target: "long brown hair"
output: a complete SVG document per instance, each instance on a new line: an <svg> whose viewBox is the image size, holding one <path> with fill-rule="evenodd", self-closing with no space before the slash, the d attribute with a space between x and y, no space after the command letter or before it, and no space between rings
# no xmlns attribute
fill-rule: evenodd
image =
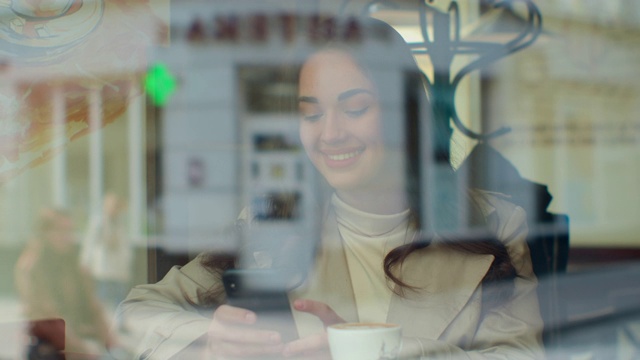
<svg viewBox="0 0 640 360"><path fill-rule="evenodd" d="M397 286L392 289L398 295L403 296L406 290L412 291L421 290L411 284L403 281L396 270L401 268L403 263L411 256L432 245L436 238L441 246L464 253L495 256L482 281L483 286L483 309L488 310L498 305L509 298L513 294L514 288L513 280L518 276L505 246L491 231L481 208L484 195L480 192L471 190L465 194L465 200L468 217L467 227L473 229L473 235L466 234L462 231L458 233L450 232L442 235L437 233L426 235L420 231L420 220L414 207L410 211L409 226L414 229L416 236L409 242L393 249L384 257L383 266L385 275ZM438 209L446 216L457 216L454 212L460 210L453 206L445 206Z"/></svg>

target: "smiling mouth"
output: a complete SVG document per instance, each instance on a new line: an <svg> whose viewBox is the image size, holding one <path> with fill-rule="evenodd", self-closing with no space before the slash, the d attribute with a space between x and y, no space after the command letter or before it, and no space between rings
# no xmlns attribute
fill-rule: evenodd
<svg viewBox="0 0 640 360"><path fill-rule="evenodd" d="M358 149L358 150L346 153L338 154L325 154L330 160L335 161L342 161L350 159L355 157L361 154L363 151L362 149Z"/></svg>
<svg viewBox="0 0 640 360"><path fill-rule="evenodd" d="M334 155L327 155L327 156L330 160L337 161L341 161L350 159L359 155L363 152L361 150L357 150L359 151L356 151L344 154Z"/></svg>

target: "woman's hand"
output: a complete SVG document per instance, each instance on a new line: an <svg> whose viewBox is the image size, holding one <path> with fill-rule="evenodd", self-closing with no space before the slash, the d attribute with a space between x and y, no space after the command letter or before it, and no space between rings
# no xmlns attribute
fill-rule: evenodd
<svg viewBox="0 0 640 360"><path fill-rule="evenodd" d="M314 335L290 342L284 348L283 354L287 357L303 355L304 359L330 359L329 347L326 332ZM335 313L329 306L321 302L305 299L297 299L293 305L296 310L312 314L319 318L323 323L325 328L333 324L346 322L342 318Z"/></svg>
<svg viewBox="0 0 640 360"><path fill-rule="evenodd" d="M205 352L205 358L223 358L228 357L232 358L257 357L272 354L277 354L282 352L284 347L279 333L275 331L262 330L250 326L256 323L257 318L254 312L244 309L227 305L222 305L216 309L213 315L213 319L209 326L208 335L207 348Z"/></svg>

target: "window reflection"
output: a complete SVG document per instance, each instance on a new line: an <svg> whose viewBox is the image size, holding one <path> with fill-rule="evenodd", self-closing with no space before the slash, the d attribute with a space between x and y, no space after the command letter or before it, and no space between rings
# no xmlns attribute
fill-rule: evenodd
<svg viewBox="0 0 640 360"><path fill-rule="evenodd" d="M114 315L117 306L134 286L157 283L176 265L184 265L204 251L213 251L230 265L250 240L267 239L248 256L261 268L280 263L268 253L276 247L289 256L299 251L287 240L318 232L328 188L308 160L300 140L297 106L298 72L302 57L298 47L333 34L353 45L364 35L356 22L338 23L336 13L361 14L370 1L318 2L309 6L296 2L218 2L64 1L12 1L0 4L0 251L4 277L0 287L0 333L14 334L0 340L0 358L25 358L25 352L49 346L69 352L106 356L107 345L127 359L138 344ZM542 36L533 46L467 77L458 88L454 105L468 128L486 133L507 126L512 132L479 145L454 129L451 156L465 184L501 193L527 210L529 249L538 281L538 296L545 324L545 345L549 357L636 358L640 352L637 312L639 243L637 233L638 124L637 47L640 6L630 1L586 2L535 0L544 20ZM523 12L519 7L495 15L494 2L458 0L463 34L517 28ZM164 64L178 87L159 107L144 92L145 71L156 64ZM410 42L420 40L417 11L408 2L390 1L402 5L375 15L396 26ZM382 103L393 115L404 114L401 80L395 79ZM430 76L436 71L427 55L416 55L419 67ZM452 66L455 71L474 59L463 54ZM246 230L245 209L252 209L253 230ZM288 232L284 242L268 242L274 233ZM433 2L444 12L449 0ZM490 22L508 20L493 27Z"/></svg>

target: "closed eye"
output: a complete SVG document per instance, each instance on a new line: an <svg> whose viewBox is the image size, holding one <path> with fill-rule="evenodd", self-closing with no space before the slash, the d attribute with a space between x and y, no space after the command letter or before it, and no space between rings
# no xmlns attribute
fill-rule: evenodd
<svg viewBox="0 0 640 360"><path fill-rule="evenodd" d="M306 121L313 122L317 121L321 119L323 115L323 113L314 113L312 114L301 114L301 118Z"/></svg>
<svg viewBox="0 0 640 360"><path fill-rule="evenodd" d="M322 118L323 114L323 109L320 105L318 98L311 96L299 96L298 99L300 118L305 121L314 122Z"/></svg>
<svg viewBox="0 0 640 360"><path fill-rule="evenodd" d="M368 111L369 107L370 106L366 106L361 108L356 109L344 110L344 111L347 115L348 116L352 118L356 118L361 116L365 114Z"/></svg>

